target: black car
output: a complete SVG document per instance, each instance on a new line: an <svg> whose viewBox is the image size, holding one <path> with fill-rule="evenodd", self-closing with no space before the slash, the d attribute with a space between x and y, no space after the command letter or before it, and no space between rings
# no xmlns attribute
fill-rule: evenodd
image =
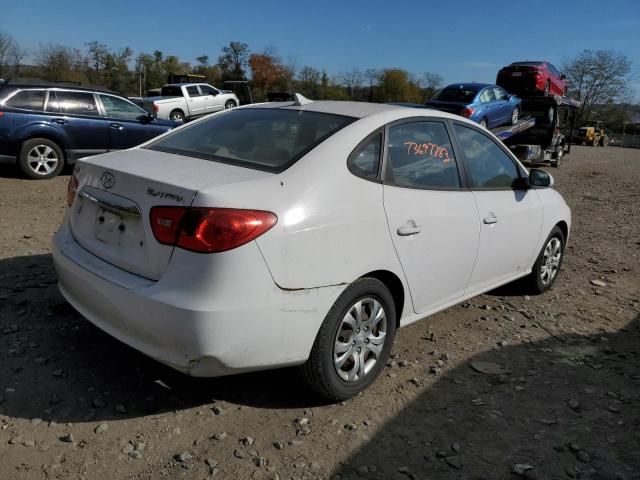
<svg viewBox="0 0 640 480"><path fill-rule="evenodd" d="M26 176L33 179L51 178L59 174L65 164L73 164L78 158L136 146L177 126L175 122L155 119L144 110L125 98L110 92L86 88L46 84L36 85L5 84L0 86L0 162L17 163Z"/></svg>

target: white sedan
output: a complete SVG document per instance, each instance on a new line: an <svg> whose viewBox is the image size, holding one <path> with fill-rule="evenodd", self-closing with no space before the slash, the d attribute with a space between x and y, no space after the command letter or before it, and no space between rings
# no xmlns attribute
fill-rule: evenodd
<svg viewBox="0 0 640 480"><path fill-rule="evenodd" d="M218 113L171 131L137 148L92 157L78 163L70 181L64 223L54 239L53 254L62 294L83 316L108 333L153 358L192 376L212 376L297 365L308 383L322 395L335 400L351 397L372 383L386 363L397 328L524 276L538 293L548 289L557 278L570 228L570 211L547 173L533 168L529 173L497 138L471 121L441 112L388 105L326 101L311 102L298 96L295 102L252 105Z"/></svg>

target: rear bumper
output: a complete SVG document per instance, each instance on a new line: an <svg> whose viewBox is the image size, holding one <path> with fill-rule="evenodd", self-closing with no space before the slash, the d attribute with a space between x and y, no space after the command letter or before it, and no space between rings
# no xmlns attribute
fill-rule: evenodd
<svg viewBox="0 0 640 480"><path fill-rule="evenodd" d="M295 291L283 291L274 284L257 246L253 243L223 254L196 256L197 264L190 261L194 254L177 249L167 270L160 281L154 282L123 271L90 254L73 239L66 222L54 238L53 257L61 292L71 305L96 326L126 344L159 361L189 375L208 377L301 364L307 359L319 328L328 310L344 287L329 287Z"/></svg>

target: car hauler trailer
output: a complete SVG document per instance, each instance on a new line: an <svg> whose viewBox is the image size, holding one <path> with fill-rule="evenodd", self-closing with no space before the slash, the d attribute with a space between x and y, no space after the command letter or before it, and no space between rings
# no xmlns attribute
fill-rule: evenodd
<svg viewBox="0 0 640 480"><path fill-rule="evenodd" d="M554 167L558 167L563 156L570 153L576 117L580 102L566 97L556 96L523 98L521 104L522 119L514 125L509 127L500 127L492 130L510 149L521 161L532 163L544 163L548 162Z"/></svg>

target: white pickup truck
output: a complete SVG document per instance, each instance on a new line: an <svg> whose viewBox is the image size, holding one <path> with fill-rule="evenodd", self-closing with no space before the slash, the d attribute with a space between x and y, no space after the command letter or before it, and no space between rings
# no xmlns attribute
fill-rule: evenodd
<svg viewBox="0 0 640 480"><path fill-rule="evenodd" d="M178 122L184 122L190 119L225 109L234 108L240 104L239 99L234 93L220 90L210 85L202 83L187 83L183 84L169 84L162 87L160 96L141 99L143 108L160 119L166 119Z"/></svg>

